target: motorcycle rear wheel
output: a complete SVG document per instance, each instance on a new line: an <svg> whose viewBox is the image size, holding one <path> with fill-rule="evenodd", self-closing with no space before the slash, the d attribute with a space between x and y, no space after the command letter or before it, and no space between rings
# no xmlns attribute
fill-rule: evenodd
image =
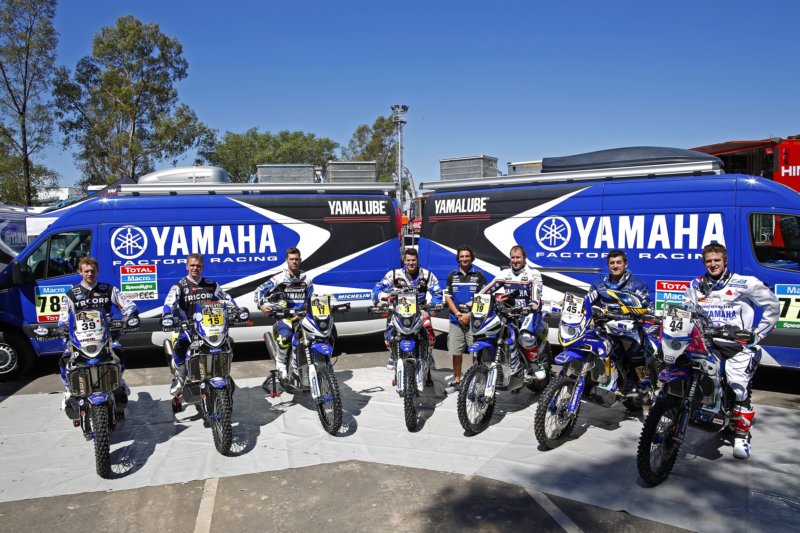
<svg viewBox="0 0 800 533"><path fill-rule="evenodd" d="M667 395L659 398L651 409L644 423L637 451L637 466L640 476L648 485L653 486L660 484L668 478L674 466L682 443L682 439L675 439L675 433L679 426L679 421L683 411L682 402L676 397Z"/></svg>
<svg viewBox="0 0 800 533"><path fill-rule="evenodd" d="M90 408L90 412L96 464L96 472L101 478L108 479L111 475L109 417L108 406L104 404L98 405L91 404Z"/></svg>
<svg viewBox="0 0 800 533"><path fill-rule="evenodd" d="M577 380L564 376L556 376L550 383L540 397L535 416L534 427L536 438L540 445L546 449L553 449L563 444L568 438L577 421L581 405L580 400L574 414L569 413L568 408L577 384Z"/></svg>
<svg viewBox="0 0 800 533"><path fill-rule="evenodd" d="M342 423L342 403L337 381L331 367L320 365L317 369L317 376L320 393L319 403L317 407L319 418L323 427L328 434L337 435Z"/></svg>
<svg viewBox="0 0 800 533"><path fill-rule="evenodd" d="M406 426L409 431L416 431L418 420L417 398L416 365L413 360L408 359L404 361L398 361L398 364L404 364L403 380L404 404L404 415Z"/></svg>
<svg viewBox="0 0 800 533"><path fill-rule="evenodd" d="M209 422L212 430L215 446L218 452L224 455L228 454L232 445L232 432L231 421L232 403L229 389L225 388L221 389L212 388L210 392L211 396L211 410L208 414Z"/></svg>
<svg viewBox="0 0 800 533"><path fill-rule="evenodd" d="M457 402L457 409L459 420L463 428L468 435L474 435L482 432L488 427L494 410L494 398L485 398L485 391L488 381L489 368L482 364L477 364L469 368L462 379Z"/></svg>

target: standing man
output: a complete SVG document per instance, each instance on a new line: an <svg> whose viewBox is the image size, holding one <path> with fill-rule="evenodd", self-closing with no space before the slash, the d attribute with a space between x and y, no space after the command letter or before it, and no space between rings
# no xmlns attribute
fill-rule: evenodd
<svg viewBox="0 0 800 533"><path fill-rule="evenodd" d="M295 246L286 250L286 269L269 277L266 281L255 290L254 297L257 305L265 314L269 314L277 304L269 298L280 295L281 306L286 309L298 309L304 307L313 293L313 284L306 278L306 274L300 269L301 261L300 251ZM273 326L273 336L277 345L276 366L282 380L288 378L287 360L289 348L292 336L292 323L290 319L282 319Z"/></svg>
<svg viewBox="0 0 800 533"><path fill-rule="evenodd" d="M222 301L233 308L237 307L235 302L217 282L202 276L204 264L202 254L194 253L187 257L187 275L172 286L166 297L163 308L162 322L164 326L170 327L177 321L189 319L194 312L194 307L198 302L207 301ZM170 388L170 394L176 396L182 389L185 378L185 360L187 351L191 341L189 335L184 329L173 336L173 361L175 369L175 375Z"/></svg>
<svg viewBox="0 0 800 533"><path fill-rule="evenodd" d="M426 302L427 293L431 294L431 304L442 304L442 292L438 280L434 274L428 270L419 266L417 249L411 248L406 248L403 253L403 261L404 267L391 270L373 287L373 303L376 304L391 293L399 289L414 289L417 293L417 303L421 304ZM429 314L423 310L423 326L426 331L431 347L435 339L435 334L433 330ZM385 333L385 342L388 350L390 348L390 341L394 328L390 326ZM390 353L387 363L387 369L394 370L395 363Z"/></svg>
<svg viewBox="0 0 800 533"><path fill-rule="evenodd" d="M97 275L99 271L99 263L94 257L84 256L78 261L78 271L82 277L81 283L71 288L63 297L58 326L63 330L69 329L72 318L76 312L90 308L102 308L106 314L110 314L113 306L118 307L126 319L136 315L137 307L135 303L121 293L115 286L97 281ZM66 402L71 395L70 389L66 376L66 369L67 357L65 352L65 357L60 358L60 374L66 388L65 397L62 403L62 411L66 406ZM126 400L129 390L122 375L125 369L123 360L121 364L121 384ZM113 348L121 348L118 338L113 338Z"/></svg>
<svg viewBox="0 0 800 533"><path fill-rule="evenodd" d="M458 306L469 306L473 298L486 284L486 279L482 272L473 269L474 253L470 246L462 245L456 250L459 269L449 274L444 292L445 301L450 311L450 322L448 334L448 352L452 355L453 365L453 379L448 385L446 392L451 393L459 390L461 379L463 354L467 352L467 348L474 341L470 328L471 313L467 311L461 311Z"/></svg>
<svg viewBox="0 0 800 533"><path fill-rule="evenodd" d="M755 413L751 405L751 383L761 358L760 349L756 346L774 327L778 319L780 308L778 300L769 287L755 277L733 274L727 269L728 259L726 248L719 243L710 243L703 248L703 260L706 271L704 275L693 280L684 294L684 300L700 307L707 316L718 326L729 325L752 332L753 339L751 344L745 345L721 339L713 340L725 360L725 371L727 382L735 395L733 414L736 423L733 456L745 460L751 455L750 432ZM754 316L756 307L761 309L761 319L758 325L753 329Z"/></svg>

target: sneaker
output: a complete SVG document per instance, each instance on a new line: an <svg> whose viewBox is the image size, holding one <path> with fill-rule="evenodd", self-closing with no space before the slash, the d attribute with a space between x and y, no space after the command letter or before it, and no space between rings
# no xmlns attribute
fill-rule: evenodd
<svg viewBox="0 0 800 533"><path fill-rule="evenodd" d="M445 393L448 394L452 394L459 391L461 386L461 382L450 381L445 389Z"/></svg>
<svg viewBox="0 0 800 533"><path fill-rule="evenodd" d="M748 437L739 437L737 436L734 440L734 444L733 453L734 457L740 459L746 459L750 457L751 452L751 448Z"/></svg>
<svg viewBox="0 0 800 533"><path fill-rule="evenodd" d="M61 406L60 410L64 411L66 410L67 402L71 397L72 396L71 392L67 391L65 391L64 396L62 399Z"/></svg>
<svg viewBox="0 0 800 533"><path fill-rule="evenodd" d="M182 381L179 377L175 376L172 381L169 392L173 396L175 396L182 391L182 387L183 385Z"/></svg>
<svg viewBox="0 0 800 533"><path fill-rule="evenodd" d="M288 372L287 368L286 363L276 362L276 369L278 372L280 381L281 380L286 380L288 377Z"/></svg>
<svg viewBox="0 0 800 533"><path fill-rule="evenodd" d="M386 368L389 370L394 370L395 368L395 363L394 359L390 356L387 360L386 364Z"/></svg>

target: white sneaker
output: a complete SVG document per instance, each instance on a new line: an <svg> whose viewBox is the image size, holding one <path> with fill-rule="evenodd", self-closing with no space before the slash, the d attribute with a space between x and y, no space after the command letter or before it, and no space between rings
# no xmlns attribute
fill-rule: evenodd
<svg viewBox="0 0 800 533"><path fill-rule="evenodd" d="M66 406L67 402L72 395L71 392L65 391L64 396L61 403L61 410L64 411L66 410Z"/></svg>
<svg viewBox="0 0 800 533"><path fill-rule="evenodd" d="M286 363L276 361L276 370L277 370L279 374L279 378L282 380L286 380L288 377L288 373Z"/></svg>
<svg viewBox="0 0 800 533"><path fill-rule="evenodd" d="M181 392L184 384L184 378L180 377L177 373L173 378L169 391L172 396L175 396Z"/></svg>
<svg viewBox="0 0 800 533"><path fill-rule="evenodd" d="M386 368L389 370L393 371L395 368L395 363L392 357L390 356L387 360L386 364Z"/></svg>
<svg viewBox="0 0 800 533"><path fill-rule="evenodd" d="M733 456L739 459L746 459L750 457L751 451L751 447L748 438L744 437L736 437L734 440Z"/></svg>

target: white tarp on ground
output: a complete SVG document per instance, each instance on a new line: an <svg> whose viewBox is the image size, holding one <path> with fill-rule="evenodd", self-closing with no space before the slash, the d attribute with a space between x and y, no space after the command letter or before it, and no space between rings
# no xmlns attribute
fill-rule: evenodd
<svg viewBox="0 0 800 533"><path fill-rule="evenodd" d="M215 451L210 429L204 428L193 407L173 416L165 385L134 388L126 419L112 437L112 460L116 479L104 480L95 475L93 447L59 410L61 395L17 395L0 400L0 502L101 490L118 490L350 460L358 460L483 476L670 524L700 531L800 531L800 467L797 460L800 437L800 411L758 405L754 430L754 457L747 461L735 460L718 435L691 428L672 476L659 488L645 488L637 474L634 457L642 422L626 416L622 408L605 409L591 404L584 405L573 439L554 451L540 451L532 430L535 396L526 390L518 394L502 393L491 426L479 436L465 437L457 418L455 396L443 397L427 393L422 399L420 430L410 434L404 426L402 403L389 385L389 373L382 368L337 371L345 409L343 433L335 438L323 432L308 395L267 399L258 379L242 380L234 397L234 456L225 458Z"/></svg>

